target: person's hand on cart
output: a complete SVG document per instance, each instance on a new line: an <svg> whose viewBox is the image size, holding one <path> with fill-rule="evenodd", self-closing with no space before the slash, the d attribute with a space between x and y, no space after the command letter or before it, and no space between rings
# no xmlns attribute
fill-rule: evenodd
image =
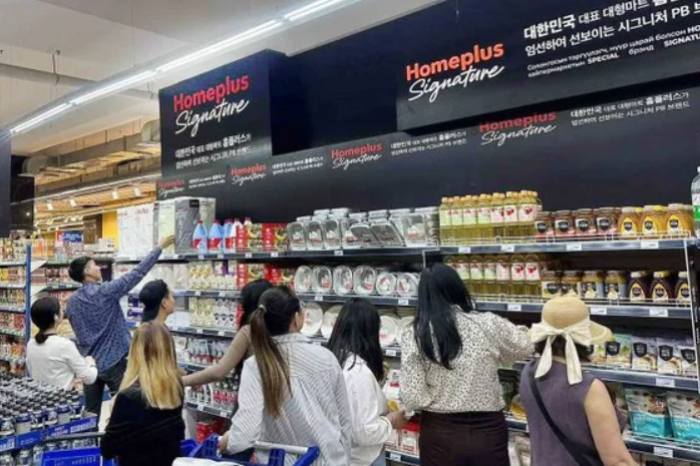
<svg viewBox="0 0 700 466"><path fill-rule="evenodd" d="M224 434L219 437L219 451L224 452L226 452L228 448L229 432L230 431L226 431Z"/></svg>
<svg viewBox="0 0 700 466"><path fill-rule="evenodd" d="M407 424L409 419L406 418L406 410L402 410L398 411L389 413L386 417L389 421L394 429L398 431L402 430L405 425Z"/></svg>

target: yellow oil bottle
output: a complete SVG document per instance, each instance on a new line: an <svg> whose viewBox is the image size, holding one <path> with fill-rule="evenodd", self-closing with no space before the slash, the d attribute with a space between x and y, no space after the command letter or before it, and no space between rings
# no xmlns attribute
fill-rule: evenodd
<svg viewBox="0 0 700 466"><path fill-rule="evenodd" d="M479 198L478 203L478 217L477 215L478 225L479 237L482 242L492 242L494 235L491 220L491 206L492 196L483 193Z"/></svg>
<svg viewBox="0 0 700 466"><path fill-rule="evenodd" d="M543 258L535 254L530 254L525 257L525 273L526 295L535 297L541 295L541 277L540 273L543 267Z"/></svg>
<svg viewBox="0 0 700 466"><path fill-rule="evenodd" d="M533 237L535 233L535 221L539 211L536 192L530 191L522 191L519 196L518 205L518 222L519 226L518 231L518 236L525 237Z"/></svg>
<svg viewBox="0 0 700 466"><path fill-rule="evenodd" d="M510 264L510 277L511 279L510 294L516 296L523 296L527 294L525 275L525 256L517 254L512 257Z"/></svg>
<svg viewBox="0 0 700 466"><path fill-rule="evenodd" d="M491 220L493 231L493 238L503 238L505 235L505 224L504 211L505 195L502 193L495 193L492 195L491 210Z"/></svg>
<svg viewBox="0 0 700 466"><path fill-rule="evenodd" d="M504 220L505 236L511 238L518 237L519 235L518 208L519 210L519 195L515 192L507 192L504 202Z"/></svg>
<svg viewBox="0 0 700 466"><path fill-rule="evenodd" d="M463 216L462 214L464 229L464 237L467 243L472 243L479 238L477 215L477 204L475 196L467 196L462 199L462 207Z"/></svg>
<svg viewBox="0 0 700 466"><path fill-rule="evenodd" d="M460 245L465 243L464 236L463 207L462 199L459 197L453 197L450 207L450 211L451 225L454 245Z"/></svg>
<svg viewBox="0 0 700 466"><path fill-rule="evenodd" d="M471 295L474 296L483 294L483 257L479 256L471 256L469 261L470 267L470 280L468 285L468 289Z"/></svg>
<svg viewBox="0 0 700 466"><path fill-rule="evenodd" d="M450 199L446 197L443 197L439 208L440 230L440 241L443 246L449 245L451 244L452 234L450 214Z"/></svg>
<svg viewBox="0 0 700 466"><path fill-rule="evenodd" d="M496 256L488 255L484 256L483 265L483 274L484 278L483 285L483 291L485 295L493 296L498 294L497 267Z"/></svg>
<svg viewBox="0 0 700 466"><path fill-rule="evenodd" d="M511 278L510 257L507 255L500 255L496 257L496 282L497 280L496 294L500 295L502 299L511 294Z"/></svg>

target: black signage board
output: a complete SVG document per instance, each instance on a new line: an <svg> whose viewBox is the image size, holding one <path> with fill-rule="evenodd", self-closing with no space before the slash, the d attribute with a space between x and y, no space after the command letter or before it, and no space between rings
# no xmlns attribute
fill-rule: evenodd
<svg viewBox="0 0 700 466"><path fill-rule="evenodd" d="M700 71L700 61L696 59L700 51L700 2L692 0L543 0L536 3L513 0L458 0L459 12L455 23L430 25L437 31L447 29L449 40L435 40L433 47L405 48L404 64L397 72L397 117L399 130L408 130L500 111L693 73Z"/></svg>
<svg viewBox="0 0 700 466"><path fill-rule="evenodd" d="M186 189L176 195L215 195L219 218L251 216L256 222L284 222L321 208L342 207L363 210L439 205L441 197L528 189L538 191L546 210L690 202L689 187L700 161L697 150L700 144L696 123L700 118L700 88L660 93L623 101L564 111L524 115L511 120L481 123L472 127L413 137L404 132L275 157L263 162L236 161L227 172L215 171L221 178L215 187L206 192ZM159 200L163 193L159 184Z"/></svg>
<svg viewBox="0 0 700 466"><path fill-rule="evenodd" d="M157 182L157 200L167 200L185 196L222 198L228 193L229 181L228 172L225 166L223 170L218 169L211 169L194 172L185 173L163 178Z"/></svg>
<svg viewBox="0 0 700 466"><path fill-rule="evenodd" d="M226 65L164 89L159 92L161 124L163 176L168 176L214 168L223 168L237 159L256 160L268 158L275 152L288 150L294 134L295 123L286 118L288 108L293 106L287 99L294 99L294 93L279 89L286 76L285 65L287 58L276 52L265 51Z"/></svg>

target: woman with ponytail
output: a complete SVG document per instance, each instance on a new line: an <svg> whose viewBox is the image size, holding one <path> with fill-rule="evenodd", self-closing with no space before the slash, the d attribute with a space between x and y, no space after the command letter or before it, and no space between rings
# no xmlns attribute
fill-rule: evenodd
<svg viewBox="0 0 700 466"><path fill-rule="evenodd" d="M35 337L28 343L26 362L29 373L36 380L50 384L65 390L73 390L77 380L87 385L93 384L96 380L98 371L94 361L91 357L84 358L80 355L76 346L72 341L57 335L57 329L64 317L59 301L53 297L46 297L38 300L32 305L30 313L32 322L39 330Z"/></svg>
<svg viewBox="0 0 700 466"><path fill-rule="evenodd" d="M300 333L305 319L302 303L288 287L277 286L262 294L259 307L250 318L251 341L255 357L247 360L244 365L239 392L239 410L233 418L231 430L221 438L221 449L231 453L243 451L253 446L256 441L299 446L318 446L321 451L318 466L347 466L349 462L352 437L351 416L342 369L333 354L325 348L314 345ZM262 463L266 463L267 455L261 451L258 456ZM285 459L287 465L293 464L294 457Z"/></svg>

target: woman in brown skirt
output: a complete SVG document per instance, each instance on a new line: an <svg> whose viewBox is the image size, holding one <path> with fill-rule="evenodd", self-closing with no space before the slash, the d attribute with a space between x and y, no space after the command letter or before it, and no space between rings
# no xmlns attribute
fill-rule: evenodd
<svg viewBox="0 0 700 466"><path fill-rule="evenodd" d="M408 328L402 337L401 398L407 409L422 411L420 445L421 466L509 466L507 449L508 431L503 411L505 407L498 377L498 366L524 359L534 352L525 327L518 327L495 314L474 312L471 298L459 275L452 269L442 264L436 264L425 269L420 279L418 315L412 327Z"/></svg>

